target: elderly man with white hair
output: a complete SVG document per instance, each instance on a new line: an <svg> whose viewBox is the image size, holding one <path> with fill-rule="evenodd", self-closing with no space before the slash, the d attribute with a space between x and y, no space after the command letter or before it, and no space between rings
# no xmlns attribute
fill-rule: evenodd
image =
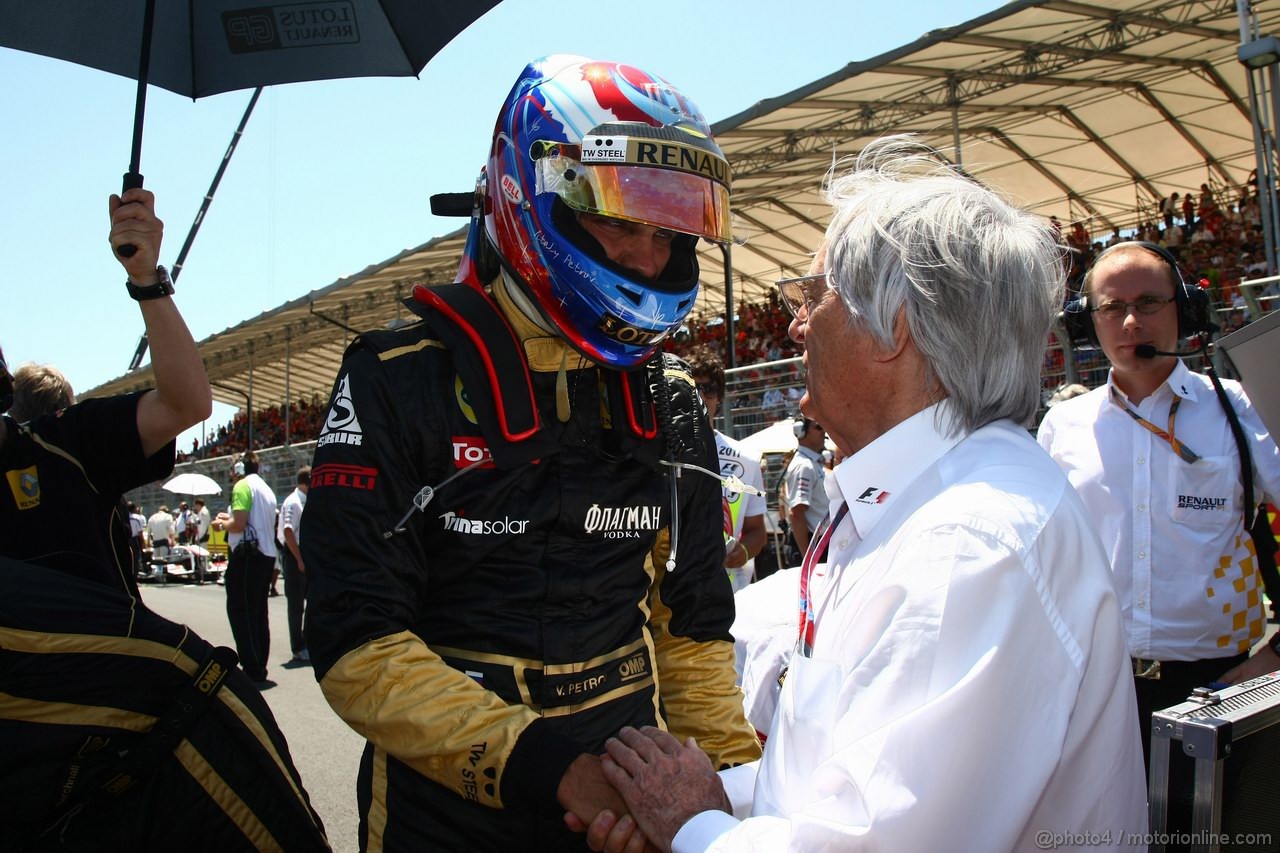
<svg viewBox="0 0 1280 853"><path fill-rule="evenodd" d="M1048 228L908 138L889 138L868 146L848 173L832 179L826 191L835 213L809 275L778 283L809 371L803 414L821 422L846 457L827 479L831 513L815 533L801 570L798 640L762 760L717 774L694 745L653 729L626 729L609 744L605 772L629 805L630 816L600 815L587 830L592 847L619 851L643 838L663 850L1023 850L1107 845L1111 849L1145 849L1145 786L1121 616L1105 555L1079 497L1025 429L1039 407L1039 365L1064 288L1058 249Z"/></svg>

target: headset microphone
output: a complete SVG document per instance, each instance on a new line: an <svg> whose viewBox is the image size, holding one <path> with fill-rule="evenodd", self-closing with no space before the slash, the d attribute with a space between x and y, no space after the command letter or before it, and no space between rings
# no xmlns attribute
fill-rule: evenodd
<svg viewBox="0 0 1280 853"><path fill-rule="evenodd" d="M1197 354L1203 351L1203 345L1188 352L1169 352L1157 350L1155 347L1149 344L1141 344L1134 348L1135 355L1141 358L1148 359L1153 359L1158 356L1168 356L1181 358Z"/></svg>

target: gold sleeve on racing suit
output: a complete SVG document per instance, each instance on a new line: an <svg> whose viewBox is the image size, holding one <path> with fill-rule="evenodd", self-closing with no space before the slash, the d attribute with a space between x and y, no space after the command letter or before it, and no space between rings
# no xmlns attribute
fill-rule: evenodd
<svg viewBox="0 0 1280 853"><path fill-rule="evenodd" d="M502 775L517 739L538 716L526 706L508 704L447 664L413 633L405 631L369 641L340 658L319 683L327 701L343 720L377 747L464 798L494 808L504 807L500 796Z"/></svg>
<svg viewBox="0 0 1280 853"><path fill-rule="evenodd" d="M749 762L761 758L761 747L754 728L746 719L742 691L736 684L733 644L720 640L700 642L670 633L671 609L662 601L661 586L667 573L664 567L669 549L669 533L662 531L651 555L655 579L650 590L650 628L654 642L660 696L668 730L681 741L692 736L718 769Z"/></svg>

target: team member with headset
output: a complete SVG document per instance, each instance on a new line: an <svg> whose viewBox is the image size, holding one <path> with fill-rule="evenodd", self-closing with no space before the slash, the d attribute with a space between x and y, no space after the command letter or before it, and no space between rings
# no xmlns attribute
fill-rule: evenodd
<svg viewBox="0 0 1280 853"><path fill-rule="evenodd" d="M417 288L408 303L424 322L361 335L345 355L315 455L301 546L309 581L307 641L317 678L331 706L368 740L358 785L363 849L573 850L585 845L564 826L566 808L586 820L622 802L600 773L602 744L624 725L662 725L705 746L717 764L737 764L760 754L734 681L731 589L725 573L719 476L712 431L686 366L658 350L692 308L698 289L697 239L729 240L729 167L696 106L667 82L628 65L561 56L535 61L521 74L499 114L489 158L475 197L470 233L457 284Z"/></svg>
<svg viewBox="0 0 1280 853"><path fill-rule="evenodd" d="M803 416L793 422L793 430L799 444L784 475L787 517L799 554L806 553L812 533L827 513L829 499L825 486L826 469L821 456L827 434L822 426L812 419Z"/></svg>
<svg viewBox="0 0 1280 853"><path fill-rule="evenodd" d="M1262 502L1280 496L1280 452L1239 384L1226 379L1218 392L1209 377L1191 372L1177 356L1178 340L1209 331L1207 296L1183 281L1174 257L1159 245L1126 241L1101 253L1085 276L1082 296L1068 305L1065 317L1076 343L1096 343L1112 363L1107 383L1091 392L1053 406L1040 426L1038 437L1084 499L1111 559L1133 666L1144 752L1149 756L1150 713L1184 701L1193 688L1216 682L1235 682L1280 668L1275 643L1258 645L1266 629L1262 589L1246 515Z"/></svg>

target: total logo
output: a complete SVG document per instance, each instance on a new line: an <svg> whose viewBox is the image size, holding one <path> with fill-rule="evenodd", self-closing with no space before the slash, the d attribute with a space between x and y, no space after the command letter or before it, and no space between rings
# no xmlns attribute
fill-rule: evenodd
<svg viewBox="0 0 1280 853"><path fill-rule="evenodd" d="M478 462L484 462L478 467L491 469L495 467L491 453L485 441L481 437L467 436L454 436L452 440L453 457L455 468L461 469L469 467Z"/></svg>
<svg viewBox="0 0 1280 853"><path fill-rule="evenodd" d="M443 523L444 529L463 534L491 536L496 535L522 534L527 530L528 520L513 520L508 517L497 521L492 520L470 519L459 515L452 510L439 516Z"/></svg>
<svg viewBox="0 0 1280 853"><path fill-rule="evenodd" d="M584 530L589 536L599 533L606 539L640 538L642 531L658 531L661 527L660 506L604 507L594 503L586 515Z"/></svg>

